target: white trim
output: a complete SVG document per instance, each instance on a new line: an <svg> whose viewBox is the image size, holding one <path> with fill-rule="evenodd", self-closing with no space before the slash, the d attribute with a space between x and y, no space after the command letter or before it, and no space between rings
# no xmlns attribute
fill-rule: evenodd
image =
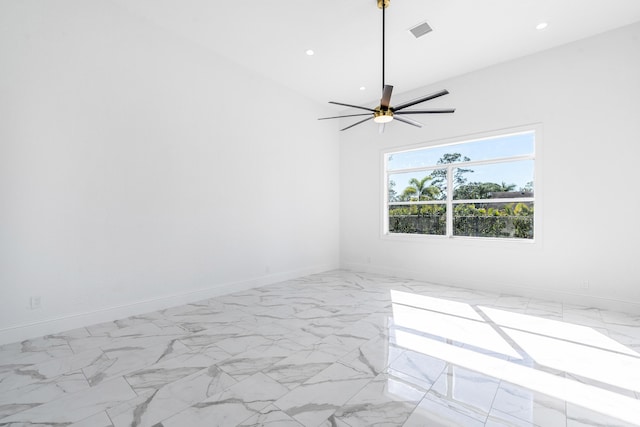
<svg viewBox="0 0 640 427"><path fill-rule="evenodd" d="M520 203L535 202L535 198L531 197L521 197L517 198L506 198L484 199L456 199L451 202L454 204L489 204L512 203Z"/></svg>
<svg viewBox="0 0 640 427"><path fill-rule="evenodd" d="M391 175L404 173L428 171L429 170L436 170L452 168L459 168L467 166L476 166L489 165L501 163L507 163L519 161L535 160L535 154L526 154L528 155L523 155L507 157L498 157L490 159L486 159L473 161L473 160L468 161L426 166L393 170L388 170L386 175ZM440 146L426 146L422 148L431 148L440 147ZM472 139L469 143L478 141ZM399 153L394 150L393 154ZM511 135L504 135L505 137ZM534 152L535 150L535 143L534 145Z"/></svg>
<svg viewBox="0 0 640 427"><path fill-rule="evenodd" d="M446 200L429 200L425 201L415 201L393 202L388 202L388 206L395 206L416 205L436 205L438 204L445 205L447 204ZM510 200L512 199L507 199Z"/></svg>
<svg viewBox="0 0 640 427"><path fill-rule="evenodd" d="M446 217L445 236L449 238L453 237L454 224L453 215L454 212L453 201L454 188L453 183L453 168L447 166L446 173L447 190L446 199L446 207L445 211Z"/></svg>
<svg viewBox="0 0 640 427"><path fill-rule="evenodd" d="M181 305L191 303L218 296L260 287L280 282L336 269L338 265L322 265L313 267L257 277L250 279L234 282L222 283L198 290L142 300L122 305L102 308L91 312L79 312L26 324L11 326L0 330L0 345L67 331L99 323L112 321Z"/></svg>
<svg viewBox="0 0 640 427"><path fill-rule="evenodd" d="M389 178L387 170L388 156L386 155L386 151L382 150L380 158L381 162L379 163L380 167L381 186L382 196L377 199L382 202L378 209L380 222L383 227L379 227L380 233L380 238L385 238L389 233L388 207L389 205Z"/></svg>
<svg viewBox="0 0 640 427"><path fill-rule="evenodd" d="M471 141L478 141L490 139L500 136L510 136L527 133L533 130L537 130L541 127L541 123L531 123L523 125L507 128L498 129L490 131L467 134L441 139L421 142L409 145L402 146L391 149L385 148L380 150L381 154L398 153L418 150L430 147L454 145Z"/></svg>

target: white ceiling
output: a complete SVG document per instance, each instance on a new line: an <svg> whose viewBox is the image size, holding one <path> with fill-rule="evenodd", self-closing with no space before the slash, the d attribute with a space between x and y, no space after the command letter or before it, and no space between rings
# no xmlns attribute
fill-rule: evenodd
<svg viewBox="0 0 640 427"><path fill-rule="evenodd" d="M319 102L336 101L351 103L367 103L379 99L381 84L381 32L382 15L374 0L281 0L268 2L255 0L113 0L132 12L162 27L259 72ZM404 92L448 78L640 21L640 0L392 0L386 12L386 82L395 86L395 94ZM420 39L415 39L408 29L426 20L434 30ZM545 30L539 31L534 28L541 20L550 23ZM305 54L306 49L313 49L317 53L311 57Z"/></svg>

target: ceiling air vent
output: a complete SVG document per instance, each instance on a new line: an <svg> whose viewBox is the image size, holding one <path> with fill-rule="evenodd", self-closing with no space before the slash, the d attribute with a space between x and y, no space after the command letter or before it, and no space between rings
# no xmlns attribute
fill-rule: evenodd
<svg viewBox="0 0 640 427"><path fill-rule="evenodd" d="M419 38L423 36L432 31L432 29L427 22L423 22L413 27L409 30L415 37L415 38Z"/></svg>

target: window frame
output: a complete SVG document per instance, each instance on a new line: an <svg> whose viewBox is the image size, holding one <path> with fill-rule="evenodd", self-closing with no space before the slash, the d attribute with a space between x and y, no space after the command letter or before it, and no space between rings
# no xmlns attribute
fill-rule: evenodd
<svg viewBox="0 0 640 427"><path fill-rule="evenodd" d="M420 143L410 146L387 148L381 150L381 178L382 183L381 212L381 235L382 239L399 240L451 240L469 242L506 242L510 245L516 243L528 244L539 243L541 239L541 214L543 204L539 189L541 188L541 151L542 127L539 123L520 127L499 130L441 140ZM455 168L508 163L524 160L530 160L534 162L533 183L533 196L502 199L453 199L453 172ZM507 200L514 203L525 202L534 203L533 226L534 232L532 238L465 236L454 235L454 206L462 204L482 204L504 203ZM529 154L470 161L407 168L388 171L388 156L396 153L448 146L452 146L503 137L507 137L525 133L533 133L534 137L533 151ZM446 169L447 189L446 199L441 200L389 202L389 175L413 172L424 172ZM445 235L409 233L389 233L389 206L398 206L446 205L446 228Z"/></svg>

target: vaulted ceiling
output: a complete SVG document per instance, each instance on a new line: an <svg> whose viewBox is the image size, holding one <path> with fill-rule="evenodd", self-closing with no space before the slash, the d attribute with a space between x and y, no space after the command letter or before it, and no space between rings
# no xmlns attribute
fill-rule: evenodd
<svg viewBox="0 0 640 427"><path fill-rule="evenodd" d="M368 102L379 98L381 85L381 13L374 0L281 0L269 2L256 0L231 0L227 2L204 0L114 0L131 12L191 41L252 69L319 102L331 100L353 103ZM386 82L395 86L395 93L401 93L448 78L597 34L640 21L640 0L392 0L386 12ZM425 20L434 30L421 38L415 38L408 30ZM544 30L536 30L541 21L549 24ZM310 49L316 52L312 57L304 53Z"/></svg>

